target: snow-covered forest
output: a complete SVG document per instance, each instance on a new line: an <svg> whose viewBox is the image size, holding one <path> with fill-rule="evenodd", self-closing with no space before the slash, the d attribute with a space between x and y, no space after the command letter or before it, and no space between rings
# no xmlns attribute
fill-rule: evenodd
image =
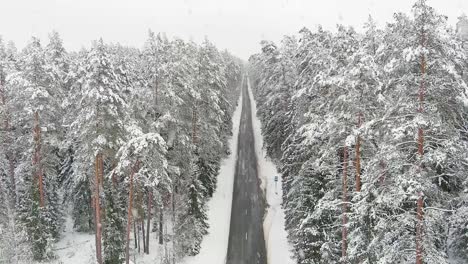
<svg viewBox="0 0 468 264"><path fill-rule="evenodd" d="M0 154L0 263L26 263L56 259L55 244L63 235L66 222L70 221L74 231L95 234L97 243L95 254L100 263L122 263L129 249L128 240L130 229L141 244L141 250L148 253L160 244L165 243L167 260L198 254L200 243L208 228L205 204L215 189L221 159L230 152L226 141L231 135L231 117L237 102L242 73L241 61L228 53L217 49L207 40L200 45L178 39L168 39L163 35L150 32L143 50L106 43L100 40L93 42L92 47L78 52L67 52L58 33L52 32L48 43L44 44L34 37L24 49L17 51L13 43L0 42L1 143ZM150 232L156 232L158 241L148 239ZM84 255L85 263L91 263L94 257Z"/></svg>
<svg viewBox="0 0 468 264"><path fill-rule="evenodd" d="M468 260L468 18L461 14L455 27L426 0L415 0L410 13L395 13L392 20L384 24L370 16L360 29L340 24L333 30L307 25L294 35L287 35L278 43L262 40L255 55L244 61L205 38L200 42L150 32L138 48L98 39L80 50L67 50L60 34L52 30L46 42L33 36L24 48L0 37L0 264L293 264L466 264Z"/></svg>
<svg viewBox="0 0 468 264"><path fill-rule="evenodd" d="M379 28L370 16L362 33L357 33L355 29L339 25L336 32L303 28L298 36L286 36L279 45L265 40L261 45L261 52L250 58L250 72L267 153L279 167L283 177L283 206L286 216L286 227L298 264L333 263L451 263L468 263L468 183L467 142L468 100L467 96L468 66L468 40L466 33L467 17L461 16L458 31L447 25L447 19L422 0L417 0L410 14L396 13L393 21Z"/></svg>

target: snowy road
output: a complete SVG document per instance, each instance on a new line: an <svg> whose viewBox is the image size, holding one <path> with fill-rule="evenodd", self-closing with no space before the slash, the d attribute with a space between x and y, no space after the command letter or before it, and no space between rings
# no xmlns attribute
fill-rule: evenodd
<svg viewBox="0 0 468 264"><path fill-rule="evenodd" d="M257 176L257 158L255 154L255 146L253 129L252 125L251 104L247 89L247 82L244 82L243 93L243 101L241 119L238 140L238 157L236 167L232 206L231 220L227 258L226 264L266 264L266 253L263 229L263 216L265 207L265 203L261 193L259 178Z"/></svg>

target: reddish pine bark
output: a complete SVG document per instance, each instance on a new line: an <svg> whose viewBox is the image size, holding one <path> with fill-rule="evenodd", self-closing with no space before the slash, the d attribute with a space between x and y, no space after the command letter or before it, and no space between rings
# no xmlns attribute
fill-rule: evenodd
<svg viewBox="0 0 468 264"><path fill-rule="evenodd" d="M343 204L342 211L343 209L342 216L342 259L345 264L347 257L347 226L346 228L347 222L347 205L348 201L347 194L347 177L348 155L348 148L349 147L345 146L343 152Z"/></svg>
<svg viewBox="0 0 468 264"><path fill-rule="evenodd" d="M360 151L361 139L360 135L358 135L356 141L356 159L355 163L356 173L356 191L359 192L361 191L361 162ZM360 112L358 116L358 128L360 128L362 124L362 113Z"/></svg>
<svg viewBox="0 0 468 264"><path fill-rule="evenodd" d="M44 207L45 203L43 183L43 174L41 160L41 133L39 121L39 115L37 111L34 114L34 123L33 134L35 145L35 150L33 156L33 163L35 178L38 182L38 186L40 198L40 207Z"/></svg>
<svg viewBox="0 0 468 264"><path fill-rule="evenodd" d="M100 191L100 182L102 170L102 154L98 153L95 158L95 191L94 198L95 220L96 236L95 234L96 242L96 256L98 264L102 264L102 233L101 228L102 228L101 224Z"/></svg>

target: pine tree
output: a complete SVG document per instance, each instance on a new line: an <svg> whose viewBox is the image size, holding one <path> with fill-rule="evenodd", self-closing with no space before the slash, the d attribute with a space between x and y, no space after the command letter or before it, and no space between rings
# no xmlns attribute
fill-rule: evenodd
<svg viewBox="0 0 468 264"><path fill-rule="evenodd" d="M250 58L260 119L264 130L276 120L284 120L280 130L290 131L286 137L272 131L265 134L266 149L277 149L267 153L275 159L282 154L279 164L283 175L283 195L287 229L299 263L329 263L343 261L354 263L414 263L417 241L422 263L447 263L450 252L464 254L462 243L464 206L462 192L464 179L461 175L465 165L456 161L464 160L465 137L464 133L465 113L463 90L467 87L463 76L466 63L462 42L446 24L446 19L438 14L424 1L416 1L411 18L401 13L396 14L394 22L379 31L371 18L366 25L366 32L362 35L340 26L337 33L329 33L320 28L314 33L302 28L299 44L289 53L272 43L262 42L262 52ZM278 68L284 57L291 58L293 67L288 72L298 72L288 111L281 112L283 104L267 103L282 94L278 89ZM345 147L352 162L348 163L346 177L348 184L341 188ZM342 204L349 204L345 209L346 222L339 223ZM451 250L446 241L455 241ZM445 220L452 213L450 226ZM417 112L421 102L424 111ZM279 113L277 118L271 113ZM349 176L352 171L355 178Z"/></svg>
<svg viewBox="0 0 468 264"><path fill-rule="evenodd" d="M125 110L128 103L122 98L123 87L114 65L111 63L108 49L101 40L93 43L93 47L86 57L84 73L80 82L82 86L80 98L80 110L72 126L75 137L79 143L77 147L73 172L75 176L74 193L79 195L77 188L87 188L83 186L86 181L90 182L93 195L93 200L96 231L96 253L98 262L102 262L101 247L101 224L100 219L102 206L99 201L106 197L100 190L103 186L103 176L109 172L107 164L115 157L116 153L122 144L125 136L124 130ZM86 204L77 204L75 199L74 207L88 206ZM93 177L93 165L95 169Z"/></svg>
<svg viewBox="0 0 468 264"><path fill-rule="evenodd" d="M15 147L19 151L24 151L19 158L17 170L24 184L19 192L20 208L20 216L28 231L35 259L40 260L50 257L51 253L49 252L53 236L58 236L58 223L55 216L59 214L59 208L49 202L54 194L56 183L56 173L57 160L54 151L54 131L57 125L57 102L54 97L54 91L50 87L46 72L46 65L44 53L38 39L34 38L22 53L20 59L21 71L14 75L11 80L11 84L22 91L15 94L12 99L13 103L12 122L17 128Z"/></svg>
<svg viewBox="0 0 468 264"><path fill-rule="evenodd" d="M2 147L0 154L1 156L1 173L4 186L4 190L10 194L8 199L11 205L15 204L17 195L16 181L14 173L14 156L12 152L13 148L12 144L13 140L11 131L10 116L11 104L10 106L11 98L11 92L7 86L7 76L13 71L13 63L9 57L7 48L6 48L0 35L0 120L2 129L0 134Z"/></svg>

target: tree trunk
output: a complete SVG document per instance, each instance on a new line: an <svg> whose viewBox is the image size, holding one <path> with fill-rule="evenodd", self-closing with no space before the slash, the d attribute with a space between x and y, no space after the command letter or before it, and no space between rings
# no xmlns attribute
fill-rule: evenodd
<svg viewBox="0 0 468 264"><path fill-rule="evenodd" d="M135 171L138 168L132 168L130 176L129 188L128 207L128 217L127 221L126 240L126 253L125 251L126 257L126 264L129 264L129 250L130 236L132 217L133 195L133 178ZM137 167L138 165L138 160L136 166Z"/></svg>
<svg viewBox="0 0 468 264"><path fill-rule="evenodd" d="M96 223L95 209L94 210L95 205L94 198L94 194L91 194L90 204L89 202L88 207L87 213L89 217L88 218L88 230L91 230L93 227L94 223ZM91 216L93 216L93 219L91 219ZM84 194L83 197L85 196Z"/></svg>
<svg viewBox="0 0 468 264"><path fill-rule="evenodd" d="M417 203L417 218L418 222L416 228L417 228L416 237L416 264L423 264L422 258L423 252L422 243L423 213L423 197L422 193L419 193L419 195Z"/></svg>
<svg viewBox="0 0 468 264"><path fill-rule="evenodd" d="M140 237L140 229L139 222L137 225L137 221L138 221L136 218L135 223L136 227L136 231L138 243L137 242L138 248L138 253L140 253L141 246Z"/></svg>
<svg viewBox="0 0 468 264"><path fill-rule="evenodd" d="M424 222L423 213L423 194L421 190L418 194L417 209L417 214L416 237L416 264L423 264L423 248L422 244L423 220ZM426 59L424 54L422 54L420 68L421 66L421 81L419 89L419 107L418 111L421 116L425 108L424 107L425 79L426 67ZM419 164L419 173L422 174L422 161L424 154L424 133L423 128L419 125L418 132L418 153L420 157ZM422 31L421 45L424 47L426 42L424 31Z"/></svg>
<svg viewBox="0 0 468 264"><path fill-rule="evenodd" d="M197 143L197 122L198 117L197 116L196 108L194 105L192 108L192 143L195 144Z"/></svg>
<svg viewBox="0 0 468 264"><path fill-rule="evenodd" d="M135 223L136 221L133 222L134 238L134 247L135 249L138 248L137 231L138 233L137 227Z"/></svg>
<svg viewBox="0 0 468 264"><path fill-rule="evenodd" d="M99 244L98 239L98 227L97 223L98 223L97 219L96 208L96 196L94 192L91 199L92 203L92 207L94 211L93 215L94 217L95 235L95 239L96 253L96 257L99 264L99 260L98 247ZM102 264L102 262L100 263Z"/></svg>
<svg viewBox="0 0 468 264"><path fill-rule="evenodd" d="M117 185L117 179L114 171L113 170L111 178L112 180L113 187L115 187L116 189ZM115 158L112 165L112 169L114 170L116 166L116 163Z"/></svg>
<svg viewBox="0 0 468 264"><path fill-rule="evenodd" d="M16 203L17 192L16 189L16 181L14 175L14 163L13 152L11 148L11 141L9 136L8 135L4 138L4 142L5 146L8 146L9 151L7 151L7 157L9 164L9 168L8 172L10 179L10 183L12 191L12 196L10 201L12 201L12 205L13 207ZM0 77L0 97L1 103L5 108L6 106L6 98L3 80L4 78L3 71L1 68ZM10 131L9 116L7 109L4 109L4 130L6 134Z"/></svg>
<svg viewBox="0 0 468 264"><path fill-rule="evenodd" d="M157 113L159 112L158 105L158 80L156 77L154 83L155 88L154 93L154 104L156 112Z"/></svg>
<svg viewBox="0 0 468 264"><path fill-rule="evenodd" d="M142 235L143 248L143 252L146 253L146 246L147 248L146 241L145 226L144 219L145 219L143 215L140 222L141 225Z"/></svg>
<svg viewBox="0 0 468 264"><path fill-rule="evenodd" d="M175 264L176 257L175 254L175 248L176 250L175 242L176 238L175 229L176 218L175 207L175 197L174 182L173 185L173 189L171 193L172 211L172 264Z"/></svg>
<svg viewBox="0 0 468 264"><path fill-rule="evenodd" d="M382 160L380 160L379 164L381 171L380 178L379 176L380 185L383 185L385 183L386 175L386 163Z"/></svg>
<svg viewBox="0 0 468 264"><path fill-rule="evenodd" d="M95 212L96 244L96 256L98 264L102 264L102 245L101 232L100 199L100 183L101 166L102 154L98 153L96 156L95 163L95 185L94 202Z"/></svg>
<svg viewBox="0 0 468 264"><path fill-rule="evenodd" d="M99 162L99 190L100 190L99 194L103 193L104 187L104 160L102 152L100 155ZM101 230L101 235L103 227L105 227L106 221L105 207L106 205L105 201L101 204L100 205L100 218Z"/></svg>
<svg viewBox="0 0 468 264"><path fill-rule="evenodd" d="M35 126L34 124L33 134L35 145L35 149L33 159L33 165L35 172L35 178L38 182L38 186L40 197L40 207L44 207L45 200L44 197L43 178L43 174L41 160L41 133L39 121L39 115L37 111L35 111L34 116L34 120Z"/></svg>
<svg viewBox="0 0 468 264"><path fill-rule="evenodd" d="M160 208L160 212L159 227L159 244L162 245L164 241L163 240L163 229L164 213L164 208L162 204L161 204ZM163 202L162 200L161 203Z"/></svg>
<svg viewBox="0 0 468 264"><path fill-rule="evenodd" d="M342 216L342 259L343 263L346 263L347 255L347 226L346 228L347 222L347 205L348 201L347 194L347 176L348 154L348 148L349 147L345 146L343 152L343 199L342 197L343 204L342 211L343 209Z"/></svg>
<svg viewBox="0 0 468 264"><path fill-rule="evenodd" d="M359 192L361 191L361 162L360 151L361 139L360 135L358 135L356 141L356 160L355 164L356 172L356 191ZM360 111L358 118L358 128L360 128L362 123L362 114Z"/></svg>
<svg viewBox="0 0 468 264"><path fill-rule="evenodd" d="M152 216L152 198L153 200L152 190L151 188L147 188L149 189L148 198L148 210L147 214L148 214L147 220L146 237L146 254L149 254L149 244L150 238L149 240L150 234L150 224Z"/></svg>
<svg viewBox="0 0 468 264"><path fill-rule="evenodd" d="M8 156L9 166L9 170L10 180L12 188L12 200L16 205L17 201L17 193L15 175L15 167L14 163L13 154L11 150L10 151Z"/></svg>

